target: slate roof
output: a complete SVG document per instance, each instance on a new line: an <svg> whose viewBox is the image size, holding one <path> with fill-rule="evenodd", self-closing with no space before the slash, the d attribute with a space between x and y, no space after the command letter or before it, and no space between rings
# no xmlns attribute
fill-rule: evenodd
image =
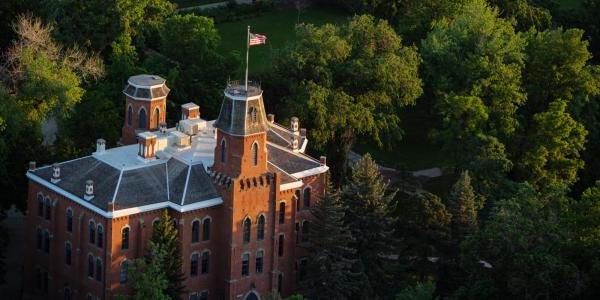
<svg viewBox="0 0 600 300"><path fill-rule="evenodd" d="M256 99L250 100L235 100L225 95L218 119L214 122L214 127L218 128L226 132L236 135L247 135L267 131L268 127L266 119L265 110L263 105L262 96ZM256 119L252 121L252 110L256 110Z"/></svg>
<svg viewBox="0 0 600 300"><path fill-rule="evenodd" d="M296 178L290 175L283 172L279 169L271 164L268 164L268 171L274 173L278 173L281 178L281 184L284 184L298 181L299 179Z"/></svg>
<svg viewBox="0 0 600 300"><path fill-rule="evenodd" d="M296 173L310 169L319 167L320 163L302 154L298 153L292 153L273 145L267 144L268 156L268 160L284 171L290 174Z"/></svg>
<svg viewBox="0 0 600 300"><path fill-rule="evenodd" d="M267 140L280 146L291 149L292 145L291 144L291 137L292 131L289 129L281 125L276 123L271 123L273 124L269 124L269 130L267 134ZM299 148L303 144L306 137L301 136L299 140Z"/></svg>

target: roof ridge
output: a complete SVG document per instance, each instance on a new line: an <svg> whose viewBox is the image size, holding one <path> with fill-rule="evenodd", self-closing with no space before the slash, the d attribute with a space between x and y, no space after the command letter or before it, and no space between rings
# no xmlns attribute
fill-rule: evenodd
<svg viewBox="0 0 600 300"><path fill-rule="evenodd" d="M122 177L124 171L122 170L120 170L119 178L116 185L114 194L112 198L112 200L113 204L114 204L116 200L116 196L117 196L119 190Z"/></svg>
<svg viewBox="0 0 600 300"><path fill-rule="evenodd" d="M275 147L286 152L297 156L304 159L309 160L316 163L320 164L320 161L319 161L314 158L303 153L299 152L290 151L290 150L284 147L282 147L274 143L270 142L267 141L267 145Z"/></svg>
<svg viewBox="0 0 600 300"><path fill-rule="evenodd" d="M179 205L183 206L187 191L190 175L192 166L191 165L187 165L188 170L186 179L183 192L182 195L181 204Z"/></svg>

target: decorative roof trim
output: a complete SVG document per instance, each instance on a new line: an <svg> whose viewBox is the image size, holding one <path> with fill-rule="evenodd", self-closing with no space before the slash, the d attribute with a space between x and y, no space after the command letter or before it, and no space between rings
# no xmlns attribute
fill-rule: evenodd
<svg viewBox="0 0 600 300"><path fill-rule="evenodd" d="M280 185L280 191L284 191L292 189L299 188L303 186L303 182L301 180L293 182Z"/></svg>
<svg viewBox="0 0 600 300"><path fill-rule="evenodd" d="M302 178L327 172L329 169L329 167L327 166L320 166L318 167L299 172L291 174L293 176L297 178Z"/></svg>
<svg viewBox="0 0 600 300"><path fill-rule="evenodd" d="M123 170L120 170L119 178L118 179L114 194L112 198L112 202L115 203L116 197L117 194L120 186L121 180L122 180Z"/></svg>
<svg viewBox="0 0 600 300"><path fill-rule="evenodd" d="M248 97L246 96L237 96L230 94L225 91L224 92L224 96L229 98L233 100L240 101L247 101L256 100L262 97L262 90L260 94L253 96Z"/></svg>
<svg viewBox="0 0 600 300"><path fill-rule="evenodd" d="M186 178L186 183L185 181L184 189L182 194L181 203L180 205L184 205L184 201L186 196L189 180L192 167L193 166L188 166L188 170Z"/></svg>
<svg viewBox="0 0 600 300"><path fill-rule="evenodd" d="M222 204L223 200L219 197L186 205L180 205L167 201L154 204L146 205L133 208L123 209L110 212L105 211L82 199L52 184L31 172L27 172L26 175L28 178L57 193L64 196L90 210L106 218L116 218L130 215L169 207L179 212L185 212L203 208L206 208Z"/></svg>

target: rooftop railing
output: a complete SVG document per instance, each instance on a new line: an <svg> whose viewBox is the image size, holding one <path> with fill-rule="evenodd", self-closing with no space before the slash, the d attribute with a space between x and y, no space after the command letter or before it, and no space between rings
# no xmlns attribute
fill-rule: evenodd
<svg viewBox="0 0 600 300"><path fill-rule="evenodd" d="M261 94L262 90L261 87L260 82L256 81L248 81L248 87L246 91L245 86L245 82L237 80L229 81L225 90L225 92L231 95L236 96L255 96Z"/></svg>

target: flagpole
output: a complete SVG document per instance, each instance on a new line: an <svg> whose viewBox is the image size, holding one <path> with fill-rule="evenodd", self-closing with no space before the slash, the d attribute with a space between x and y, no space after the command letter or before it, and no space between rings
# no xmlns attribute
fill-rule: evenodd
<svg viewBox="0 0 600 300"><path fill-rule="evenodd" d="M246 60L245 79L245 90L247 93L248 89L248 71L249 53L249 42L250 30L250 26L248 26L247 31L247 43Z"/></svg>

